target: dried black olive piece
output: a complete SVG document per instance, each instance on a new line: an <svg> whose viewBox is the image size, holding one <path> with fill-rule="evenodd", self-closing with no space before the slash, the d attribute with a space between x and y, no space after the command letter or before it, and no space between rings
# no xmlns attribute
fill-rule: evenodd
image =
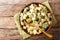
<svg viewBox="0 0 60 40"><path fill-rule="evenodd" d="M37 6L38 7L39 7L38 3Z"/></svg>
<svg viewBox="0 0 60 40"><path fill-rule="evenodd" d="M30 16L25 17L28 19L29 17Z"/></svg>
<svg viewBox="0 0 60 40"><path fill-rule="evenodd" d="M25 26L26 26L25 22L24 25Z"/></svg>
<svg viewBox="0 0 60 40"><path fill-rule="evenodd" d="M39 30L36 31L39 32Z"/></svg>
<svg viewBox="0 0 60 40"><path fill-rule="evenodd" d="M44 17L46 16L41 16L42 19L46 18Z"/></svg>
<svg viewBox="0 0 60 40"><path fill-rule="evenodd" d="M24 20L21 21L24 22Z"/></svg>
<svg viewBox="0 0 60 40"><path fill-rule="evenodd" d="M39 4L38 3L34 3L32 4L36 4L37 7L39 7Z"/></svg>
<svg viewBox="0 0 60 40"><path fill-rule="evenodd" d="M44 23L48 22L46 21L42 22Z"/></svg>
<svg viewBox="0 0 60 40"><path fill-rule="evenodd" d="M39 28L42 28L42 26L39 26Z"/></svg>
<svg viewBox="0 0 60 40"><path fill-rule="evenodd" d="M49 18L50 22L52 19L53 18Z"/></svg>
<svg viewBox="0 0 60 40"><path fill-rule="evenodd" d="M23 25L20 26L23 27Z"/></svg>
<svg viewBox="0 0 60 40"><path fill-rule="evenodd" d="M28 12L30 9L27 9Z"/></svg>
<svg viewBox="0 0 60 40"><path fill-rule="evenodd" d="M34 21L29 22L32 23Z"/></svg>
<svg viewBox="0 0 60 40"><path fill-rule="evenodd" d="M35 21L39 21L39 17L38 19L37 17Z"/></svg>
<svg viewBox="0 0 60 40"><path fill-rule="evenodd" d="M41 11L37 10L37 14L38 13Z"/></svg>

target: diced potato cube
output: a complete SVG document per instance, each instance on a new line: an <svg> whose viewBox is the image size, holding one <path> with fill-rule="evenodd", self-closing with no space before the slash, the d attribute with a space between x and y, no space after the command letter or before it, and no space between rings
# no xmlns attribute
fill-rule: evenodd
<svg viewBox="0 0 60 40"><path fill-rule="evenodd" d="M26 19L27 23L29 23L33 20L31 18L27 18L29 19Z"/></svg>
<svg viewBox="0 0 60 40"><path fill-rule="evenodd" d="M27 15L25 14L23 18L24 19L26 19Z"/></svg>
<svg viewBox="0 0 60 40"><path fill-rule="evenodd" d="M50 24L48 25L52 24L52 21L47 22Z"/></svg>
<svg viewBox="0 0 60 40"><path fill-rule="evenodd" d="M23 26L23 29L26 29L26 26Z"/></svg>
<svg viewBox="0 0 60 40"><path fill-rule="evenodd" d="M38 33L37 32L36 30L33 30L33 33L34 35Z"/></svg>
<svg viewBox="0 0 60 40"><path fill-rule="evenodd" d="M30 6L31 9L34 9L34 7L32 3Z"/></svg>
<svg viewBox="0 0 60 40"><path fill-rule="evenodd" d="M40 30L36 33L39 34L41 33L41 30Z"/></svg>
<svg viewBox="0 0 60 40"><path fill-rule="evenodd" d="M22 23L21 21L21 25L24 25L23 21Z"/></svg>

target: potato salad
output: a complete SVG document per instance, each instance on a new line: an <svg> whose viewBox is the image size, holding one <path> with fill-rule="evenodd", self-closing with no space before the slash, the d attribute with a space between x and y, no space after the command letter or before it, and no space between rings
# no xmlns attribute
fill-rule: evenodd
<svg viewBox="0 0 60 40"><path fill-rule="evenodd" d="M39 28L44 28L44 29L47 29L49 27L49 25L51 25L52 24L52 17L50 12L47 7L42 4L34 4L34 3L29 5L30 5L25 7L24 10L20 13L20 23L23 30L25 30L28 33L32 35L36 35L37 34L37 35L39 34L42 32ZM36 25L36 26L32 26L32 25ZM27 22L25 23L25 22ZM27 24L26 24L27 23ZM31 25L30 25L31 24Z"/></svg>

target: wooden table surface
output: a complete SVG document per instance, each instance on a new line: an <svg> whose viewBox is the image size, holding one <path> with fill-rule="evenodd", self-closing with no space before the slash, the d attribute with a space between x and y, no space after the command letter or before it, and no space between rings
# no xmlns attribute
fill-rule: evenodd
<svg viewBox="0 0 60 40"><path fill-rule="evenodd" d="M0 0L0 40L22 40L21 34L20 36L17 30L16 25L17 24L15 24L13 16L18 12L22 10L23 8L24 7L28 4L34 2L39 2L40 3L45 1L47 0ZM51 28L52 29L47 32L50 33L54 36L52 39L51 39L47 37L43 34L39 36L34 36L27 39L25 40L60 40L60 0L48 0L51 5L52 9L53 9L54 15L55 15L58 22L56 26L55 24L55 26Z"/></svg>

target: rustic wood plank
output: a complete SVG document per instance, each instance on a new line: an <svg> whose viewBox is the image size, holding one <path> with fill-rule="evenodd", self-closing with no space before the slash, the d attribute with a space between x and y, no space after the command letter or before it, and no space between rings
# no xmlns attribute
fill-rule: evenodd
<svg viewBox="0 0 60 40"><path fill-rule="evenodd" d="M0 40L19 40L17 39L21 40L22 38L19 34L17 30L10 30L4 29L0 29Z"/></svg>
<svg viewBox="0 0 60 40"><path fill-rule="evenodd" d="M52 8L55 15L60 15L60 10L59 12L60 8L60 5L54 5L56 4L52 5Z"/></svg>
<svg viewBox="0 0 60 40"><path fill-rule="evenodd" d="M24 4L24 3L23 4L19 4L20 2L18 4L13 4L13 2L12 3L8 1L7 2L5 2L6 4L3 4L2 2L0 3L1 5L0 5L0 16L14 16L18 12L21 11L23 9L23 7L25 7L28 4L32 2L42 2L45 1L45 0L42 1L41 0L38 0L38 1L37 0L34 0L34 1L31 0L30 1L28 0L28 2L26 2L27 4ZM59 10L60 10L60 3L59 3L60 1L57 1L57 2L53 0L49 0L50 3L52 7L53 10L55 15L60 15L60 11ZM11 3L10 5L9 3ZM7 3L8 2L8 3Z"/></svg>
<svg viewBox="0 0 60 40"><path fill-rule="evenodd" d="M33 0L4 0L6 1L2 0L0 1L0 5L3 4L25 4L30 3L35 1Z"/></svg>
<svg viewBox="0 0 60 40"><path fill-rule="evenodd" d="M2 0L0 2L0 6L2 4L6 5L4 4L27 4L33 2L42 2L47 1L47 0L42 0L44 1L38 0L39 1L35 0L4 0L6 1ZM53 0L48 0L50 2L53 3L59 3L60 1L60 0L55 0L57 1Z"/></svg>
<svg viewBox="0 0 60 40"><path fill-rule="evenodd" d="M49 2L56 3L60 3L60 0L48 0Z"/></svg>
<svg viewBox="0 0 60 40"><path fill-rule="evenodd" d="M17 28L16 25L0 25L0 29L4 29L2 28L7 29L16 29Z"/></svg>
<svg viewBox="0 0 60 40"><path fill-rule="evenodd" d="M38 0L39 1L35 0L33 1L37 2L41 2L48 1L52 3L59 3L60 1L60 0L42 0L44 1Z"/></svg>
<svg viewBox="0 0 60 40"><path fill-rule="evenodd" d="M21 9L25 6L23 5L3 5L1 6L0 7L0 16L14 16L17 12L21 11Z"/></svg>
<svg viewBox="0 0 60 40"><path fill-rule="evenodd" d="M0 25L6 25L4 26L9 25L15 25L14 18L12 17L0 17Z"/></svg>

